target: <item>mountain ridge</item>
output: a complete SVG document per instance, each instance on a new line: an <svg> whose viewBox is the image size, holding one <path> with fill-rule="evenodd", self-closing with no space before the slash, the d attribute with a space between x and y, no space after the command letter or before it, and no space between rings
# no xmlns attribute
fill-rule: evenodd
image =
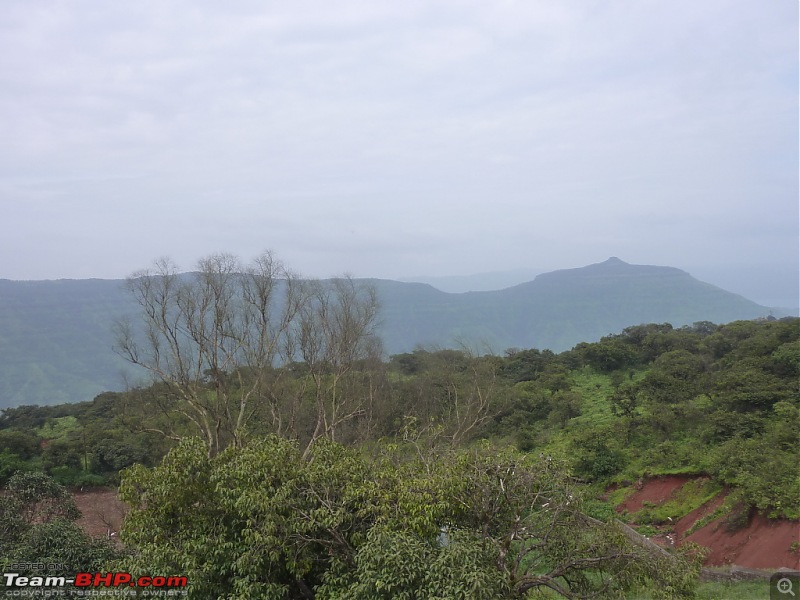
<svg viewBox="0 0 800 600"><path fill-rule="evenodd" d="M493 292L464 292L435 306L421 306L422 312L408 325L423 337L417 342L434 344L443 337L448 337L446 345L466 339L474 343L477 349L490 349L496 352L511 347L534 347L563 351L582 341L594 341L603 336L621 331L624 327L649 322L669 322L678 327L705 320L720 322L768 316L773 310L694 278L688 272L672 267L628 264L615 256L606 261L572 269L564 269L538 275L534 280ZM461 318L452 318L445 326L429 318L430 312L446 310L448 303L460 303ZM391 322L396 308L389 301L387 317ZM498 322L497 311L502 305L504 314L502 322ZM392 328L400 323L390 322Z"/></svg>
<svg viewBox="0 0 800 600"><path fill-rule="evenodd" d="M800 284L797 276L787 275L785 265L775 264L760 265L746 264L731 265L704 262L700 256L695 262L681 264L679 268L700 280L753 301L763 306L779 307L788 314L796 315L800 313L800 298L797 291ZM405 282L421 282L430 284L440 290L451 293L460 293L470 291L490 291L501 290L534 280L537 275L556 270L555 268L540 268L519 268L510 270L481 272L467 275L400 277L395 279ZM569 270L569 267L557 267L561 270Z"/></svg>
<svg viewBox="0 0 800 600"><path fill-rule="evenodd" d="M365 278L376 287L382 304L380 332L387 355L409 352L419 345L446 347L469 345L479 352L501 352L511 347L548 349L559 352L582 342L591 342L630 326L648 322L671 323L677 327L699 321L727 322L768 316L774 310L693 278L689 273L673 267L629 264L614 256L605 261L582 267L542 273L530 281L499 290L454 293L442 291L427 283ZM124 389L123 372L130 367L112 352L114 319L137 315L137 306L124 290L124 281L94 278L29 281L0 280L0 408L25 404L50 404L86 400L103 391Z"/></svg>

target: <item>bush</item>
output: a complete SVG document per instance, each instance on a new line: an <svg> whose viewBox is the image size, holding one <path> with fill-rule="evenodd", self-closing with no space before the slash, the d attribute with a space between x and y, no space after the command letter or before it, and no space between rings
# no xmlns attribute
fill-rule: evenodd
<svg viewBox="0 0 800 600"><path fill-rule="evenodd" d="M109 484L109 480L104 476L86 472L80 469L64 466L51 468L50 474L57 483L66 487L78 488L79 487L101 487Z"/></svg>

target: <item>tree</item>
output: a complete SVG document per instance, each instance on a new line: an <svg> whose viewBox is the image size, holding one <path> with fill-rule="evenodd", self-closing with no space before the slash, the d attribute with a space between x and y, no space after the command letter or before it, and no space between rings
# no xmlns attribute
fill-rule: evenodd
<svg viewBox="0 0 800 600"><path fill-rule="evenodd" d="M166 385L166 398L175 402L171 407L192 422L212 453L218 452L231 438L237 444L252 413L249 402L258 389L259 380L244 382L240 374L243 366L253 367L256 374L271 364L277 353L282 329L272 316L275 303L273 295L280 276L285 276L287 297L283 306L287 312L292 311L294 286L280 264L268 254L260 257L247 274L234 256L214 255L201 260L195 273L182 275L169 259L157 260L153 269L136 273L127 279L128 289L140 306L145 332L142 340L129 321L117 323L117 352L130 362L143 368ZM174 431L164 431L166 435L176 436Z"/></svg>
<svg viewBox="0 0 800 600"><path fill-rule="evenodd" d="M0 450L6 450L10 453L16 455L23 460L27 460L40 453L39 438L30 430L25 431L4 429L6 430L0 430Z"/></svg>
<svg viewBox="0 0 800 600"><path fill-rule="evenodd" d="M165 575L180 573L188 576L191 598L314 598L312 590L336 556L343 560L352 552L353 540L365 531L361 488L369 485L365 464L346 448L320 439L305 459L297 442L271 435L240 448L230 447L210 459L200 439L186 438L168 454L160 466L151 470L137 465L124 473L120 490L121 498L132 506L121 531L123 542L135 551L120 568Z"/></svg>
<svg viewBox="0 0 800 600"><path fill-rule="evenodd" d="M376 289L368 286L359 286L350 276L323 282L312 282L308 301L300 309L298 327L298 349L312 382L315 413L313 430L306 448L306 454L317 439L325 437L335 441L337 431L344 423L366 415L374 398L373 388L370 384L364 389L357 389L359 363L380 362L382 352L380 342L374 333L379 306Z"/></svg>
<svg viewBox="0 0 800 600"><path fill-rule="evenodd" d="M615 416L631 419L636 415L641 403L639 397L639 386L629 383L624 383L618 387L608 399L609 404L612 412Z"/></svg>
<svg viewBox="0 0 800 600"><path fill-rule="evenodd" d="M625 342L625 338L621 335L604 337L599 342L591 343L582 343L577 345L574 350L579 352L587 364L600 371L606 373L619 369L634 366L637 361L637 355L631 346Z"/></svg>
<svg viewBox="0 0 800 600"><path fill-rule="evenodd" d="M418 434L432 434L436 437L447 439L450 444L456 446L476 436L499 412L506 399L504 382L497 379L502 359L493 355L476 356L468 349L458 350L442 350L419 353L424 363L424 370L411 380L404 391L409 400L403 416L408 424L412 421Z"/></svg>
<svg viewBox="0 0 800 600"><path fill-rule="evenodd" d="M507 451L450 451L407 460L408 448L381 445L375 459L321 438L305 456L296 442L273 436L209 457L199 440L183 440L155 470L135 467L124 474L120 494L132 508L122 529L123 540L133 552L120 568L163 575L186 574L192 598L394 598L421 599L524 598L533 589L548 589L564 597L618 597L639 586L657 588L664 597L675 597L690 590L696 570L690 561L641 545L615 523L601 523L583 514L581 496L562 465L545 457L537 459Z"/></svg>
<svg viewBox="0 0 800 600"><path fill-rule="evenodd" d="M0 505L0 564L5 566L11 563L46 564L45 570L30 571L25 569L14 569L21 575L66 575L58 571L58 565L67 565L72 572L97 570L103 568L106 562L116 557L118 553L107 540L93 539L83 532L74 522L80 515L74 501L65 488L43 473L16 473L8 482L3 491L3 501Z"/></svg>
<svg viewBox="0 0 800 600"><path fill-rule="evenodd" d="M362 405L349 406L340 392L343 381L357 360L366 357L377 312L377 298L373 289L346 278L314 283L301 280L270 253L263 254L247 266L228 254L213 255L199 261L196 273L182 274L168 258L157 261L153 269L134 274L126 284L140 307L144 331L141 335L129 320L117 325L117 352L133 364L141 366L163 385L155 402L157 411L166 416L177 413L187 420L204 440L210 454L217 454L228 445L241 446L255 417L261 414L271 421L273 430L283 435L299 437L294 405L287 409L284 380L293 361L303 359L314 382L317 419L310 438L333 437L339 424L361 413ZM178 426L167 418L164 427L152 427L175 440L184 437ZM298 404L305 400L305 385L295 389Z"/></svg>

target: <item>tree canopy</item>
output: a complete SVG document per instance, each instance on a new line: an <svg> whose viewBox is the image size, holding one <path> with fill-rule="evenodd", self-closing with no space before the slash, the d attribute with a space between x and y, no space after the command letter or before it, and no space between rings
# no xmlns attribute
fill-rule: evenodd
<svg viewBox="0 0 800 600"><path fill-rule="evenodd" d="M305 457L295 441L272 436L209 457L201 440L185 439L154 469L134 468L126 473L121 488L122 498L133 507L123 529L123 540L135 551L123 566L132 570L153 569L160 574L187 574L193 598L414 598L425 599L524 598L530 590L547 588L565 597L615 597L640 586L661 590L662 597L678 597L690 590L697 565L687 558L662 555L631 541L615 522L603 523L583 514L581 491L566 475L564 465L506 450L461 450L409 458L406 447L380 445L371 458L333 442L318 442Z"/></svg>

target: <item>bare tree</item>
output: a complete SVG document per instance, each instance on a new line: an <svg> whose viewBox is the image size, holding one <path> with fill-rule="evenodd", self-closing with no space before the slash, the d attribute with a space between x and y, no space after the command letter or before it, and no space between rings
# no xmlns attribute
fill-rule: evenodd
<svg viewBox="0 0 800 600"><path fill-rule="evenodd" d="M443 349L418 352L425 365L425 371L416 378L416 403L405 416L410 418L409 422L414 433L413 437L429 437L431 441L445 441L454 446L458 446L468 439L475 436L497 413L504 399L502 387L497 384L498 358L493 356L477 356L465 345L461 350Z"/></svg>
<svg viewBox="0 0 800 600"><path fill-rule="evenodd" d="M126 284L141 308L142 328L127 321L118 322L116 351L129 361L146 369L160 385L152 389L156 401L152 415L160 415L160 425L149 428L175 440L183 436L173 414L187 419L205 441L212 456L228 445L240 446L256 417L273 432L288 437L304 438L310 446L319 437L334 439L341 425L369 412L377 387L367 372L381 356L380 342L374 334L378 310L377 292L373 287L347 277L325 281L303 281L267 251L247 266L230 254L217 254L201 259L194 273L182 274L169 259L158 259L152 269L135 273Z"/></svg>
<svg viewBox="0 0 800 600"><path fill-rule="evenodd" d="M247 427L265 396L265 389L276 368L292 350L293 323L307 300L300 280L268 251L246 266L230 254L215 254L200 260L196 273L180 274L175 264L168 259L158 259L152 269L135 273L127 281L128 288L141 308L143 335L128 321L118 322L116 351L129 361L145 369L166 387L165 400L172 399L169 409L177 411L190 421L206 442L211 455L230 444L241 445ZM164 434L176 436L173 430Z"/></svg>
<svg viewBox="0 0 800 600"><path fill-rule="evenodd" d="M495 414L498 402L497 379L497 363L493 356L475 357L466 347L463 352L467 359L466 367L460 378L449 372L447 380L447 393L448 397L446 421L449 425L448 431L454 446L458 446L466 439L480 430Z"/></svg>
<svg viewBox="0 0 800 600"><path fill-rule="evenodd" d="M363 364L381 355L380 341L374 336L379 306L376 289L372 286L358 284L351 276L327 281L311 282L309 301L302 307L299 323L299 350L313 383L315 422L306 451L306 455L316 439L323 437L335 440L337 429L344 423L367 414L374 390L371 380L366 393L347 385L357 374L359 363Z"/></svg>

